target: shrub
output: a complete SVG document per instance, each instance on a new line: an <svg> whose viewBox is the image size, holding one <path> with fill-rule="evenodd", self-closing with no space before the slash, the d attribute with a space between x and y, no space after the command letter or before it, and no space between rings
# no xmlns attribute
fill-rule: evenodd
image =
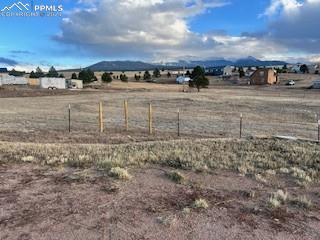
<svg viewBox="0 0 320 240"><path fill-rule="evenodd" d="M101 78L103 82L110 83L112 82L112 78L110 73L105 72L103 73Z"/></svg>
<svg viewBox="0 0 320 240"><path fill-rule="evenodd" d="M172 171L167 173L166 172L167 177L174 182L179 183L177 184L182 184L185 180L185 178L180 172L176 171Z"/></svg>
<svg viewBox="0 0 320 240"><path fill-rule="evenodd" d="M127 180L131 179L131 175L129 174L127 170L119 167L113 167L115 168L111 168L111 170L109 172L110 176L115 178L118 179L123 180Z"/></svg>
<svg viewBox="0 0 320 240"><path fill-rule="evenodd" d="M195 200L194 204L193 205L194 208L199 209L206 209L210 206L209 205L205 199L200 199L202 198Z"/></svg>
<svg viewBox="0 0 320 240"><path fill-rule="evenodd" d="M273 208L277 208L281 206L282 203L283 205L286 201L288 197L288 193L282 190L278 190L277 192L272 193L268 201L269 205Z"/></svg>
<svg viewBox="0 0 320 240"><path fill-rule="evenodd" d="M290 203L301 208L308 209L310 209L312 207L312 203L310 199L309 199L305 196L301 196L297 198L291 199Z"/></svg>

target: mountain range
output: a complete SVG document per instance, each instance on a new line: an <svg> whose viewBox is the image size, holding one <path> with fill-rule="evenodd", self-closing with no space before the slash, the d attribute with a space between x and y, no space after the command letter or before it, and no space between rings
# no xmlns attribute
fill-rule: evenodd
<svg viewBox="0 0 320 240"><path fill-rule="evenodd" d="M250 57L239 59L234 61L222 59L209 60L195 61L185 61L181 60L176 62L162 63L148 63L140 61L102 61L85 68L90 69L94 71L139 71L152 70L156 68L173 69L189 68L193 68L196 66L200 66L208 68L211 67L221 67L230 65L238 67L260 66L259 67L267 66L265 67L272 66L284 65L288 63L281 61L265 61L257 59L253 57L249 56Z"/></svg>

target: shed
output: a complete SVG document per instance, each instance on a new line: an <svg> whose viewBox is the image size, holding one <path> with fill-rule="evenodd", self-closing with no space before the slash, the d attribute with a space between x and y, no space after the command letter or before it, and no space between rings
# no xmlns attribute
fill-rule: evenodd
<svg viewBox="0 0 320 240"><path fill-rule="evenodd" d="M278 83L278 77L276 71L270 68L261 68L259 69L258 69L251 75L250 80L250 84L253 85L264 85L268 84L270 85Z"/></svg>
<svg viewBox="0 0 320 240"><path fill-rule="evenodd" d="M67 80L67 87L73 89L83 89L83 80L70 79L72 80Z"/></svg>
<svg viewBox="0 0 320 240"><path fill-rule="evenodd" d="M27 79L24 77L18 77L6 75L2 75L4 76L0 76L2 84L3 85L27 85Z"/></svg>
<svg viewBox="0 0 320 240"><path fill-rule="evenodd" d="M314 82L313 80L313 84L312 88L316 89L320 89L320 80L315 80Z"/></svg>
<svg viewBox="0 0 320 240"><path fill-rule="evenodd" d="M44 77L46 78L40 78L40 87L44 89L66 89L66 80L63 78L50 78Z"/></svg>
<svg viewBox="0 0 320 240"><path fill-rule="evenodd" d="M225 68L221 67L209 67L211 68L206 68L205 71L206 75L209 76L219 76L223 75L224 71L222 70Z"/></svg>
<svg viewBox="0 0 320 240"><path fill-rule="evenodd" d="M233 75L234 67L230 66L225 66L227 67L224 67L223 71L223 75L226 76L232 76Z"/></svg>

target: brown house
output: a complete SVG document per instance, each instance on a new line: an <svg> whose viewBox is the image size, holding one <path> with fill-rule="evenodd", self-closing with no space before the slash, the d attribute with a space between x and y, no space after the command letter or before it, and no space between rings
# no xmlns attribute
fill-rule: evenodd
<svg viewBox="0 0 320 240"><path fill-rule="evenodd" d="M250 84L253 85L264 85L268 84L270 85L279 83L278 82L278 77L276 71L270 68L260 68L262 69L258 69L251 75L250 80Z"/></svg>

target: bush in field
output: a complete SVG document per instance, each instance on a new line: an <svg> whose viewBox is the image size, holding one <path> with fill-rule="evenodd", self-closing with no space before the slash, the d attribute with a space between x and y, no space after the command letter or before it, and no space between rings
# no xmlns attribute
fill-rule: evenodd
<svg viewBox="0 0 320 240"><path fill-rule="evenodd" d="M143 79L146 80L150 80L151 78L151 73L150 75L149 71L145 71Z"/></svg>
<svg viewBox="0 0 320 240"><path fill-rule="evenodd" d="M76 73L72 73L71 79L78 79L78 78Z"/></svg>
<svg viewBox="0 0 320 240"><path fill-rule="evenodd" d="M209 205L205 199L200 199L202 198L195 200L194 204L193 205L194 208L199 209L206 209L210 206Z"/></svg>
<svg viewBox="0 0 320 240"><path fill-rule="evenodd" d="M84 83L90 83L97 80L93 71L89 69L85 70L82 70L79 74L78 78L81 80L83 80Z"/></svg>
<svg viewBox="0 0 320 240"><path fill-rule="evenodd" d="M111 168L111 170L109 172L110 176L120 180L128 180L132 177L131 176L126 169L125 169L118 167L113 167L115 168Z"/></svg>
<svg viewBox="0 0 320 240"><path fill-rule="evenodd" d="M120 74L120 80L123 82L128 82L128 76L127 78L126 74Z"/></svg>
<svg viewBox="0 0 320 240"><path fill-rule="evenodd" d="M291 204L301 208L308 209L310 209L312 207L312 203L310 199L309 199L305 196L302 196L295 198L290 201Z"/></svg>
<svg viewBox="0 0 320 240"><path fill-rule="evenodd" d="M157 68L153 71L153 75L156 79L157 78L161 77L161 74L159 69Z"/></svg>
<svg viewBox="0 0 320 240"><path fill-rule="evenodd" d="M185 180L185 178L180 172L176 171L172 171L167 173L166 172L167 177L174 182L178 183L179 184L183 183Z"/></svg>
<svg viewBox="0 0 320 240"><path fill-rule="evenodd" d="M112 82L112 78L110 73L105 72L103 73L101 78L103 82L110 83Z"/></svg>
<svg viewBox="0 0 320 240"><path fill-rule="evenodd" d="M135 76L134 77L136 81L140 81L141 77L140 75L135 74Z"/></svg>

